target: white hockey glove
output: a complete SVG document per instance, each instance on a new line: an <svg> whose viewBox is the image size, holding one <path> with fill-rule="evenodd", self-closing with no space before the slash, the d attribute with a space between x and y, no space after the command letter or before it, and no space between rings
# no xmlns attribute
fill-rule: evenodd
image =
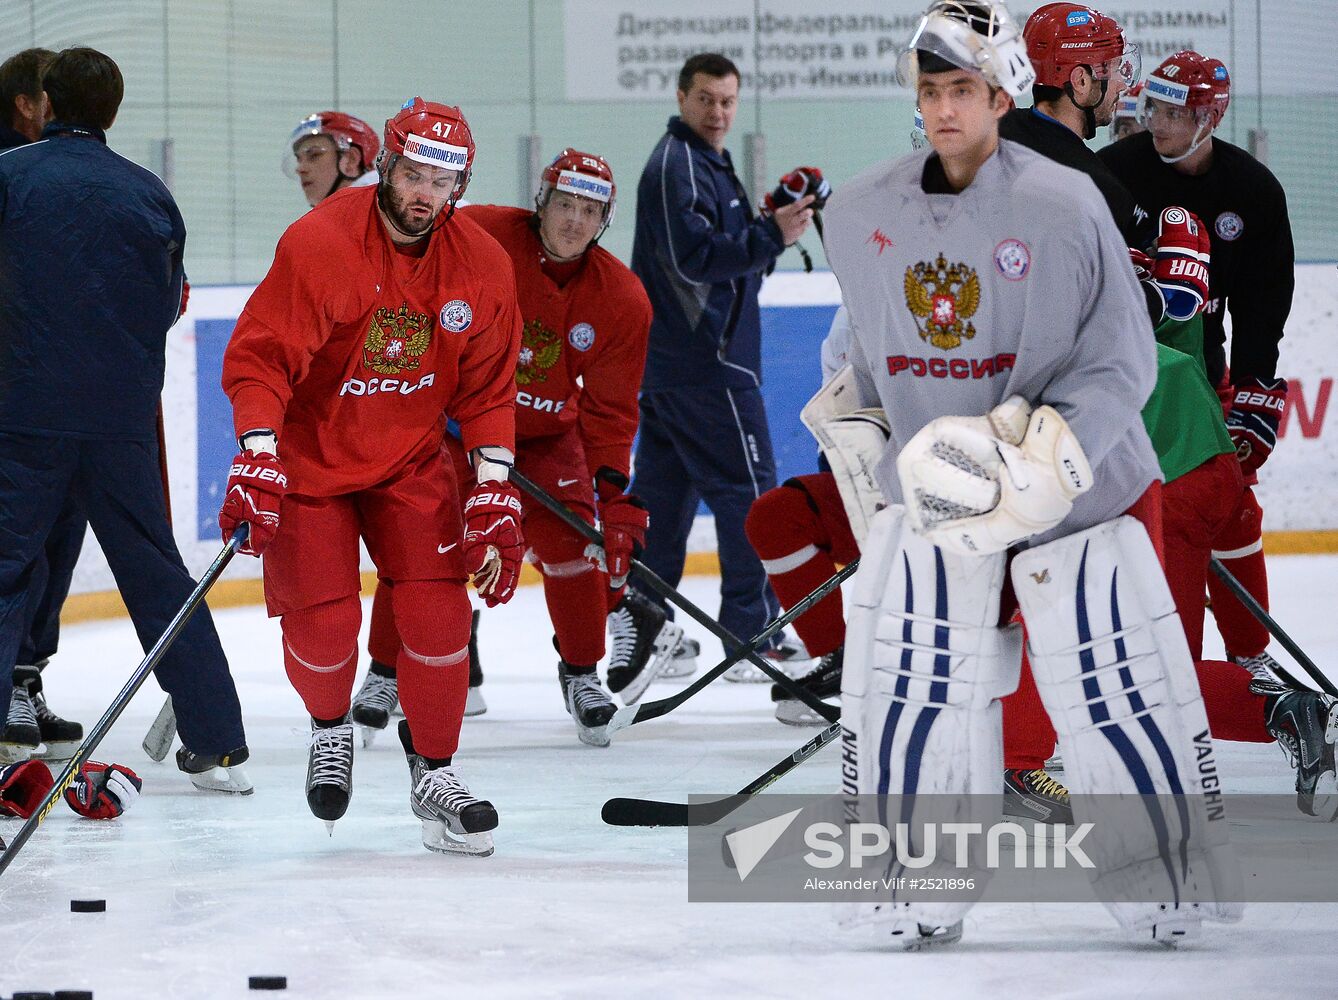
<svg viewBox="0 0 1338 1000"><path fill-rule="evenodd" d="M1091 466L1066 422L1052 407L1044 406L1032 411L1021 397L1012 397L983 417L941 417L924 426L898 455L897 468L911 528L936 545L958 554L979 556L1002 551L1027 538L1053 528L1067 516L1075 498L1091 487Z"/></svg>

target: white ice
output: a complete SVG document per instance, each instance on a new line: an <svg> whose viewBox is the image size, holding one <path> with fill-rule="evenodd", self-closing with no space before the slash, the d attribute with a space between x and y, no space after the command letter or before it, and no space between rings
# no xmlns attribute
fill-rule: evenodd
<svg viewBox="0 0 1338 1000"><path fill-rule="evenodd" d="M532 586L482 620L488 715L466 721L459 761L473 790L495 802L501 816L493 858L448 858L425 851L407 804L407 769L392 730L356 758L354 800L331 838L304 804L305 719L280 665L278 628L257 609L228 609L215 615L237 679L246 718L255 795L234 799L196 792L174 766L150 763L138 746L162 699L154 684L142 691L95 756L128 764L146 779L142 801L117 822L84 822L60 804L0 881L0 997L21 990L92 989L97 998L245 998L248 975L286 975L291 998L620 996L878 997L1318 997L1335 995L1338 905L1254 905L1241 925L1208 927L1201 941L1173 952L1125 941L1100 905L983 905L971 912L962 944L933 954L907 954L849 940L836 928L828 906L687 903L685 831L609 828L600 821L600 805L612 795L684 800L688 794L731 792L815 733L774 722L766 686L718 683L664 719L619 734L609 750L582 746L562 708L542 596ZM128 622L115 621L68 627L45 681L51 705L88 725L102 712L141 655ZM1330 613L1338 557L1287 557L1270 562L1276 615L1321 664L1338 661L1338 616ZM1293 779L1275 745L1222 744L1218 754L1228 788L1290 792ZM830 747L775 786L777 792L825 792L837 788L837 753ZM714 609L716 581L696 577L683 587L695 601ZM106 898L104 915L70 914L71 898ZM703 668L718 658L720 646L689 622L703 646ZM0 822L0 835L11 837L19 822Z"/></svg>

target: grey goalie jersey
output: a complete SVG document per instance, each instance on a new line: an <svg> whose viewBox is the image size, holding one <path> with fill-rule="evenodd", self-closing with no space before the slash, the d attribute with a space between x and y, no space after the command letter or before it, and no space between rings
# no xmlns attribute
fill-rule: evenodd
<svg viewBox="0 0 1338 1000"><path fill-rule="evenodd" d="M825 209L827 256L840 284L854 331L849 357L858 377L863 405L882 405L891 425L891 440L876 473L888 500L902 502L894 458L928 421L943 415L982 415L1014 393L1036 405L1050 404L1068 421L1094 469L1094 487L1077 499L1068 518L1040 541L1078 531L1122 514L1161 473L1139 414L1156 380L1155 339L1123 239L1090 178L1003 139L970 186L959 194L925 194L920 182L930 150L875 166L838 190Z"/></svg>

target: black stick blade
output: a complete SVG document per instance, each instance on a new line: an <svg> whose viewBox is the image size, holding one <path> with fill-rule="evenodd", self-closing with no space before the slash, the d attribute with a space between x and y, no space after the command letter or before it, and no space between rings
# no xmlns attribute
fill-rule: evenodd
<svg viewBox="0 0 1338 1000"><path fill-rule="evenodd" d="M669 827L708 826L720 820L752 797L745 794L735 794L724 798L690 805L686 804L634 798L612 798L604 804L601 815L604 822L611 826Z"/></svg>

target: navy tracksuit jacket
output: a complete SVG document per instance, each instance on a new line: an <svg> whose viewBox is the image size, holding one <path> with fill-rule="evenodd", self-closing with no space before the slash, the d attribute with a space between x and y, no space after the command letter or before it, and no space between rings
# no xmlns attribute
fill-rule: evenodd
<svg viewBox="0 0 1338 1000"><path fill-rule="evenodd" d="M178 315L183 279L184 222L168 190L156 176L109 149L101 130L52 122L39 142L0 153L0 377L0 707L7 707L12 669L24 634L33 569L56 522L72 499L94 529L145 650L156 641L194 588L171 533L158 463L156 415L164 377L166 333ZM207 607L201 607L163 658L155 674L173 699L183 743L197 753L226 753L245 745L237 693Z"/></svg>
<svg viewBox="0 0 1338 1000"><path fill-rule="evenodd" d="M681 578L688 534L699 500L704 500L714 515L722 574L720 622L734 634L748 640L779 610L763 570L744 533L744 520L753 500L776 485L774 456L761 395L759 288L785 246L774 220L755 216L727 152L716 152L675 115L645 166L639 182L632 268L644 284L654 310L640 404L640 424L632 490L647 503L650 516L644 562L673 585Z"/></svg>

